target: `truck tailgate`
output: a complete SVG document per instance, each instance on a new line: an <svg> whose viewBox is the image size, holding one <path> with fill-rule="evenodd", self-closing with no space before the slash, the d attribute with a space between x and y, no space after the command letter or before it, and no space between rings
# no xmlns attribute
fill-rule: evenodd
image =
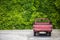
<svg viewBox="0 0 60 40"><path fill-rule="evenodd" d="M32 29L37 30L52 30L52 25L33 25L34 28Z"/></svg>

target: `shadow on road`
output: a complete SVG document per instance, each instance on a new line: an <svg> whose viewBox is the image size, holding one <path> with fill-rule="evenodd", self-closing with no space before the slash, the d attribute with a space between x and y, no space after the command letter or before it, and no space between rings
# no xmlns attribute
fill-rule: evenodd
<svg viewBox="0 0 60 40"><path fill-rule="evenodd" d="M40 34L34 37L52 37L45 34Z"/></svg>

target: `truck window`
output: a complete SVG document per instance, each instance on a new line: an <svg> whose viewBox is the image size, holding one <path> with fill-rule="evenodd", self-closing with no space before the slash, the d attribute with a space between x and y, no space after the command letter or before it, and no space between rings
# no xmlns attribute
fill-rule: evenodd
<svg viewBox="0 0 60 40"><path fill-rule="evenodd" d="M49 22L49 20L44 20L42 19L38 20L40 19L36 20L36 22Z"/></svg>

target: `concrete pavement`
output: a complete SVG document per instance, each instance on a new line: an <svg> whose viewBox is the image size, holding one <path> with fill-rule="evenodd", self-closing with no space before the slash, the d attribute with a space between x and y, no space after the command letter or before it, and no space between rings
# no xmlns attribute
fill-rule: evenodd
<svg viewBox="0 0 60 40"><path fill-rule="evenodd" d="M53 29L52 34L52 36L51 37L43 35L44 36L38 36L34 37L33 34L33 30L0 30L0 40L60 40L60 30L58 29Z"/></svg>

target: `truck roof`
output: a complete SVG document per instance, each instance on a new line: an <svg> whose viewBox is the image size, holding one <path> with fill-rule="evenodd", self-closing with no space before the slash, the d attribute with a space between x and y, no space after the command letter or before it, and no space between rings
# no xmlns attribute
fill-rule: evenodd
<svg viewBox="0 0 60 40"><path fill-rule="evenodd" d="M38 19L47 19L48 21L48 18L35 18Z"/></svg>

